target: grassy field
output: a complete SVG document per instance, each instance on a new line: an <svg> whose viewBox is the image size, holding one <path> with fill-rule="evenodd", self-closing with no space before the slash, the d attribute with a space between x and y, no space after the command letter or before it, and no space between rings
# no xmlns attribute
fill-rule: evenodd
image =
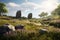
<svg viewBox="0 0 60 40"><path fill-rule="evenodd" d="M17 32L17 35L15 36L8 36L10 37L2 36L0 38L2 40L60 40L60 28L56 28L53 26L46 25L42 25L37 19L15 19L14 17L14 19L10 17L1 16L0 19L0 26L5 24L8 23L15 26L18 25L24 25L24 30L21 34L21 32ZM40 28L41 29L45 29L44 28L48 30L48 32L43 34L39 33Z"/></svg>

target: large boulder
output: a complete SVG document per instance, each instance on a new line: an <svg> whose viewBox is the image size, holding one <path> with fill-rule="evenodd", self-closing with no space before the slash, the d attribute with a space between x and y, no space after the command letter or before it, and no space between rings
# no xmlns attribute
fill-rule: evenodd
<svg viewBox="0 0 60 40"><path fill-rule="evenodd" d="M40 28L39 33L42 34L48 33L48 30L46 29L41 29Z"/></svg>
<svg viewBox="0 0 60 40"><path fill-rule="evenodd" d="M7 27L12 31L15 31L15 26L14 26L10 24L5 24L2 26Z"/></svg>
<svg viewBox="0 0 60 40"><path fill-rule="evenodd" d="M10 29L7 27L5 27L1 26L0 29L0 33L1 35L7 32L9 32Z"/></svg>
<svg viewBox="0 0 60 40"><path fill-rule="evenodd" d="M20 29L24 29L24 26L22 25L16 25L15 28L16 30Z"/></svg>
<svg viewBox="0 0 60 40"><path fill-rule="evenodd" d="M11 35L15 35L15 27L13 25L9 24L4 24L4 25L0 27L0 35L6 35L4 36Z"/></svg>
<svg viewBox="0 0 60 40"><path fill-rule="evenodd" d="M7 27L1 26L0 29L0 35L2 35L6 33L7 32L12 31Z"/></svg>
<svg viewBox="0 0 60 40"><path fill-rule="evenodd" d="M29 13L28 15L28 19L32 19L32 13Z"/></svg>
<svg viewBox="0 0 60 40"><path fill-rule="evenodd" d="M16 18L21 18L21 11L19 11L21 10L17 11L16 16Z"/></svg>

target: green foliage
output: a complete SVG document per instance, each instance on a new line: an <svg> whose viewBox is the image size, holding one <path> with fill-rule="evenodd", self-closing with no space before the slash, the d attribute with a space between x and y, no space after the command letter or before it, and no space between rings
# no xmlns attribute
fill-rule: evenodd
<svg viewBox="0 0 60 40"><path fill-rule="evenodd" d="M48 13L42 12L43 13L39 14L40 17L44 17L48 15Z"/></svg>
<svg viewBox="0 0 60 40"><path fill-rule="evenodd" d="M32 17L32 13L29 13L28 15L28 19L31 19Z"/></svg>
<svg viewBox="0 0 60 40"><path fill-rule="evenodd" d="M58 5L58 7L54 10L52 11L51 15L55 17L55 16L59 16L60 18L60 5Z"/></svg>
<svg viewBox="0 0 60 40"><path fill-rule="evenodd" d="M8 12L5 4L4 3L0 3L0 16L2 12L3 13L7 13Z"/></svg>
<svg viewBox="0 0 60 40"><path fill-rule="evenodd" d="M23 17L25 16L21 17L21 19L27 19L27 17Z"/></svg>
<svg viewBox="0 0 60 40"><path fill-rule="evenodd" d="M60 28L60 23L58 22L59 23L55 22L49 22L49 25L52 26L59 28Z"/></svg>

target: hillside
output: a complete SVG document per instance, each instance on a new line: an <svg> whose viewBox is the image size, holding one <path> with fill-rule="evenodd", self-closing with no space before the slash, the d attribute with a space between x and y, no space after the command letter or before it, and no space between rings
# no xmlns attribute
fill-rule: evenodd
<svg viewBox="0 0 60 40"><path fill-rule="evenodd" d="M24 29L10 33L11 34L7 35L6 34L3 36L0 35L0 39L3 40L60 40L60 28L59 28L45 24L40 23L42 22L44 22L39 19L17 19L12 17L4 16L0 16L0 26L4 25L4 24L8 23L14 26L19 25L23 25L24 27ZM45 22L46 22L46 21L45 20Z"/></svg>
<svg viewBox="0 0 60 40"><path fill-rule="evenodd" d="M38 19L18 19L10 17L5 16L1 16L0 19L0 26L5 24L8 23L15 26L18 25L24 25L25 30L30 30L28 31L34 30L35 30L35 31L40 29L44 29L44 28L50 31L54 31L58 32L59 31L60 33L60 29L58 28L53 27L55 26L44 25L39 22ZM56 20L55 19L55 21L56 21Z"/></svg>

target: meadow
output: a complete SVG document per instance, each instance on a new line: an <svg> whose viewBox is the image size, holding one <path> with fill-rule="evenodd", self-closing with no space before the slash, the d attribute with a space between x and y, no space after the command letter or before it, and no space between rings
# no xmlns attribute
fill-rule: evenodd
<svg viewBox="0 0 60 40"><path fill-rule="evenodd" d="M15 31L16 35L10 36L2 36L4 35L1 36L0 34L0 40L60 40L60 28L57 28L53 26L49 26L48 24L44 24L44 25L39 22L42 20L36 19L17 19L5 16L0 16L0 26L5 24L8 23L14 26L19 25L24 25L24 29L21 29L24 31ZM46 33L42 33L38 31L41 29L44 29L44 28L48 30Z"/></svg>

